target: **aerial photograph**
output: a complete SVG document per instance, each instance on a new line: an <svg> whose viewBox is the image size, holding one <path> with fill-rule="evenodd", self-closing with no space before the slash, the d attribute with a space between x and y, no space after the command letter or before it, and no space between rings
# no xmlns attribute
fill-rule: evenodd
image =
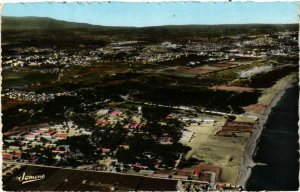
<svg viewBox="0 0 300 192"><path fill-rule="evenodd" d="M14 3L4 4L1 17L1 69L2 175L2 190L9 191L261 191L297 191L299 187L299 158L298 113L299 87L298 83L299 57L298 34L299 29L298 2L270 2L116 2L62 3L58 2Z"/></svg>

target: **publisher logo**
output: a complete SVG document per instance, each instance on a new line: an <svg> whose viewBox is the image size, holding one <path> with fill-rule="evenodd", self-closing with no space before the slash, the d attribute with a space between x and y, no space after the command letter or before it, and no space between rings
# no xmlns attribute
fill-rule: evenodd
<svg viewBox="0 0 300 192"><path fill-rule="evenodd" d="M21 183L22 181L22 184L28 183L41 180L45 179L45 174L39 175L26 175L25 171L21 177L17 177L17 178Z"/></svg>

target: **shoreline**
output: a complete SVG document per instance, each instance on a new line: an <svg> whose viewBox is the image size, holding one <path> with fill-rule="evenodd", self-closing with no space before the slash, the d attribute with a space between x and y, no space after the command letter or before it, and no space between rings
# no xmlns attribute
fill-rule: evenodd
<svg viewBox="0 0 300 192"><path fill-rule="evenodd" d="M268 105L266 109L263 114L256 114L258 117L259 121L255 125L253 131L245 145L243 161L241 167L238 182L238 184L242 186L244 190L247 182L250 177L252 172L252 168L253 168L258 164L253 161L253 158L255 154L257 149L257 145L260 139L263 129L264 131L265 125L271 112L273 107L275 107L278 102L284 94L287 91L285 90L291 87L293 83L297 81L297 77L294 77L288 81L285 86L280 89L278 93L273 97L271 101Z"/></svg>

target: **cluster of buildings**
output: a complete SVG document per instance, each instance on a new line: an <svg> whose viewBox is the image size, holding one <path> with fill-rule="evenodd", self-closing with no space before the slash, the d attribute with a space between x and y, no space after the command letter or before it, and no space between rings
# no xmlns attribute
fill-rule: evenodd
<svg viewBox="0 0 300 192"><path fill-rule="evenodd" d="M17 53L13 54L15 55L3 56L3 67L12 67L10 68L19 67L23 67L27 66L32 67L38 67L46 65L90 65L90 62L98 60L102 58L99 55L101 49L79 51L69 54L67 50L61 50L45 49L32 47L28 47L30 48L18 49L13 50Z"/></svg>
<svg viewBox="0 0 300 192"><path fill-rule="evenodd" d="M16 53L12 55L3 55L2 64L3 62L3 69L28 66L35 67L39 67L45 65L57 65L70 66L75 65L86 66L90 66L93 61L104 60L138 61L142 63L151 63L156 62L169 61L194 55L208 57L208 59L204 59L203 62L220 61L237 57L257 57L280 56L297 56L298 52L297 46L297 31L292 31L290 32L280 32L270 35L253 35L236 37L229 40L227 39L222 39L210 41L198 40L178 43L169 41L158 43L149 43L141 41L113 41L109 44L101 47L82 49L72 53L67 50L58 50L32 47L12 49ZM43 71L52 73L57 71ZM188 65L193 65L192 63L188 63Z"/></svg>
<svg viewBox="0 0 300 192"><path fill-rule="evenodd" d="M105 126L109 125L113 128L119 121L123 127L129 130L129 132L135 132L142 128L145 124L146 123L144 119L142 117L142 113L140 109L137 113L131 113L128 111L117 109L111 110L113 109L102 109L97 112L97 117L95 125L98 126Z"/></svg>
<svg viewBox="0 0 300 192"><path fill-rule="evenodd" d="M32 91L26 92L28 91L15 90L11 90L1 95L7 97L9 97L8 98L17 100L35 102L46 102L51 100L55 98L55 97L64 96L76 96L77 94L77 93L72 91L72 92L53 93L47 93L49 94L43 93L41 93L39 94Z"/></svg>
<svg viewBox="0 0 300 192"><path fill-rule="evenodd" d="M177 178L181 178L180 179L177 184L177 189L180 191L201 191L205 190L206 191L212 189L216 189L216 185L220 182L221 168L217 166L213 165L202 162L197 165L190 167L176 170L176 174Z"/></svg>
<svg viewBox="0 0 300 192"><path fill-rule="evenodd" d="M221 40L217 42L196 41L178 44L178 43L167 41L161 43L148 45L141 44L135 45L135 43L112 43L103 48L103 54L114 55L124 53L124 57L118 59L130 61L138 61L146 63L166 61L173 60L179 58L186 57L190 55L205 56L210 58L204 59L203 62L222 61L238 57L265 57L275 55L287 56L290 55L296 55L297 51L292 43L297 43L297 38L293 36L295 32L289 32L287 33L279 33L270 38L269 35L261 35L245 37L241 37L236 39L232 39L233 42L229 43ZM193 65L192 63L188 63L188 65ZM269 48L265 48L266 44Z"/></svg>
<svg viewBox="0 0 300 192"><path fill-rule="evenodd" d="M65 154L69 151L69 146L65 145L57 145L56 143L57 141L66 139L68 137L83 135L91 135L92 133L84 128L80 128L71 121L67 123L67 126L63 125L55 125L51 126L47 124L45 126L44 124L39 127L35 127L26 131L22 131L16 134L11 135L7 136L8 138L4 140L4 144L2 154L4 160L18 160L23 162L32 163L36 162L40 156L33 151L30 152L30 149L35 148L33 147L39 146L42 148L49 148L55 157L56 160L60 160L63 156ZM21 154L26 153L27 158L23 158Z"/></svg>
<svg viewBox="0 0 300 192"><path fill-rule="evenodd" d="M109 148L101 147L99 149L102 153L102 158L95 164L88 164L77 167L77 169L84 170L104 171L113 172L123 172L159 178L170 178L178 180L177 188L181 191L197 191L215 189L220 180L221 168L212 164L208 164L203 162L197 165L190 167L178 168L178 164L181 160L182 154L172 171L166 171L160 164L159 159L155 166L157 170L152 170L147 166L141 163L129 164L124 164L118 161L114 155L116 153ZM5 139L2 154L4 160L15 160L27 163L36 163L41 156L35 152L29 150L37 146L49 149L57 162L70 156L70 145L58 145L56 141L64 140L71 136L92 135L92 132L80 127L68 121L66 125L45 125L38 127L34 127L26 131L22 131L16 134L10 135ZM138 106L138 110L134 112L122 109L118 109L104 108L96 112L97 119L94 125L105 128L107 126L114 127L118 122L127 132L128 136L138 133L143 131L142 127L146 125L146 121L142 115L142 108ZM215 120L206 116L187 115L187 113L171 113L166 116L165 120L175 118L179 120L186 126L194 125L198 126L202 124L214 126ZM228 122L223 125L221 132L224 131L228 132L251 131L252 123L236 122ZM184 129L182 135L180 142L185 143L193 138L193 133ZM157 140L162 144L171 143L173 139L166 134ZM150 159L155 157L155 153L144 151L143 156ZM120 148L129 149L129 145L122 144L117 147ZM82 153L75 154L71 154L79 157ZM21 155L26 152L25 156Z"/></svg>

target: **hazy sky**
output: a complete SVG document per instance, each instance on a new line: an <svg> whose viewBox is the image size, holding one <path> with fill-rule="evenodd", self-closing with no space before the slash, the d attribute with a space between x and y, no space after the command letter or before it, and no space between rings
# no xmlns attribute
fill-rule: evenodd
<svg viewBox="0 0 300 192"><path fill-rule="evenodd" d="M5 4L3 12L3 16L30 16L49 17L61 20L110 26L153 26L162 25L205 24L229 24L252 23L298 23L297 6L297 2L271 2L267 3L257 2L221 2L217 3L209 2L190 2L186 3L182 2L164 3L127 3L123 2L99 3L29 3Z"/></svg>

